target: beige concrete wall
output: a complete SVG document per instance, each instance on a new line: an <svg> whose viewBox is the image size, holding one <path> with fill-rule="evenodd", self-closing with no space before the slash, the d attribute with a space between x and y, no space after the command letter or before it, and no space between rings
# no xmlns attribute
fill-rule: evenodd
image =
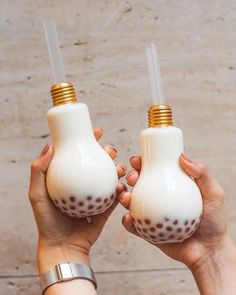
<svg viewBox="0 0 236 295"><path fill-rule="evenodd" d="M2 0L0 14L0 121L0 168L1 178L0 195L1 199L0 214L0 254L1 258L0 275L0 295L24 294L29 295L40 294L36 276L35 250L37 234L27 195L30 162L49 139L45 114L50 107L49 89L53 81L42 26L42 19L53 18L56 22L58 28L68 81L74 82L81 90L80 100L88 104L94 125L105 128L105 136L101 143L113 143L120 151L119 159L128 162L128 158L139 151L138 140L140 131L146 127L146 110L151 101L151 94L148 79L144 47L151 41L157 41L161 58L161 68L166 98L173 107L176 125L183 129L185 137L185 149L187 154L208 164L226 190L226 205L232 236L236 239L235 187L236 171L236 158L235 154L236 138L236 101L235 97L236 71L236 36L235 32L236 14L236 3L232 0L149 0L145 1L133 0L124 1L106 0L37 1L33 0ZM198 294L190 273L180 264L169 259L153 247L124 231L120 221L124 210L118 207L93 251L93 265L98 274L100 294L131 294Z"/></svg>

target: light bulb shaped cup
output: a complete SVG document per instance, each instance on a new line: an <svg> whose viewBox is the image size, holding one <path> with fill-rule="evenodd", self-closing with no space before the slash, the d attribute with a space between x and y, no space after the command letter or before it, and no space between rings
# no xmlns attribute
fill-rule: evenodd
<svg viewBox="0 0 236 295"><path fill-rule="evenodd" d="M51 90L54 106L48 111L47 115L50 132L54 149L54 155L48 169L46 178L48 193L56 207L60 209L62 213L71 217L81 218L101 213L113 204L116 197L116 189L118 182L118 178L115 165L111 158L95 139L87 106L82 103L78 103L72 83L58 83L53 86Z"/></svg>
<svg viewBox="0 0 236 295"><path fill-rule="evenodd" d="M176 243L181 242L190 237L196 230L200 222L202 214L202 200L200 192L193 179L186 175L179 164L179 158L183 150L183 135L181 130L173 126L172 119L172 113L170 107L166 105L155 105L150 107L149 112L149 127L142 132L140 138L142 162L142 169L138 180L132 191L130 210L135 227L140 236L152 243L158 244L165 243Z"/></svg>

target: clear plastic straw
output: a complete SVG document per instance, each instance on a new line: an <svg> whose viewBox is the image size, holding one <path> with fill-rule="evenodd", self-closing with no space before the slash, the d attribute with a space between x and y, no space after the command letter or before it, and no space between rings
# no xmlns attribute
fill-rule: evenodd
<svg viewBox="0 0 236 295"><path fill-rule="evenodd" d="M64 70L63 61L62 62L61 52L59 46L58 38L56 28L54 21L44 21L44 29L47 42L48 49L51 63L54 80L55 83L62 83L66 81Z"/></svg>
<svg viewBox="0 0 236 295"><path fill-rule="evenodd" d="M159 60L155 45L153 43L146 47L147 60L149 73L150 84L151 86L153 100L153 104L164 104L165 102L162 85L161 78L159 62Z"/></svg>

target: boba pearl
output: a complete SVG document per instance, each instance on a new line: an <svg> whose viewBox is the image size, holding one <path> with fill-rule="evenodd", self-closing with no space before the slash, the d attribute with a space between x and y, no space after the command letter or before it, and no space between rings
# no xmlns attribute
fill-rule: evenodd
<svg viewBox="0 0 236 295"><path fill-rule="evenodd" d="M152 243L159 244L168 242L169 243L178 243L192 236L197 229L201 221L202 215L199 215L198 218L190 219L179 220L175 218L173 219L169 217L165 217L157 223L155 224L150 218L138 219L133 218L133 223L138 234L143 238L148 241Z"/></svg>

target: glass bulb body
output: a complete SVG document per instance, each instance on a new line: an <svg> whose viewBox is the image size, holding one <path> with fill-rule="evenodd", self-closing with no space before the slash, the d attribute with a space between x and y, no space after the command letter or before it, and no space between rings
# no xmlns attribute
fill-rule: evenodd
<svg viewBox="0 0 236 295"><path fill-rule="evenodd" d="M153 243L173 243L180 242L190 237L196 230L200 222L202 214L202 198L199 190L193 179L186 175L179 164L179 158L183 150L183 138L182 131L178 128L172 126L164 127L149 128L143 131L140 136L141 144L142 166L141 173L137 182L133 189L130 208L136 230L143 238Z"/></svg>
<svg viewBox="0 0 236 295"><path fill-rule="evenodd" d="M50 196L55 205L66 215L79 218L85 217L101 213L113 204L116 196L116 188L118 181L116 168L111 158L96 140L93 131L87 106L82 103L69 103L56 106L49 110L47 114L49 127L52 139L54 150L54 155L47 172L47 188Z"/></svg>

